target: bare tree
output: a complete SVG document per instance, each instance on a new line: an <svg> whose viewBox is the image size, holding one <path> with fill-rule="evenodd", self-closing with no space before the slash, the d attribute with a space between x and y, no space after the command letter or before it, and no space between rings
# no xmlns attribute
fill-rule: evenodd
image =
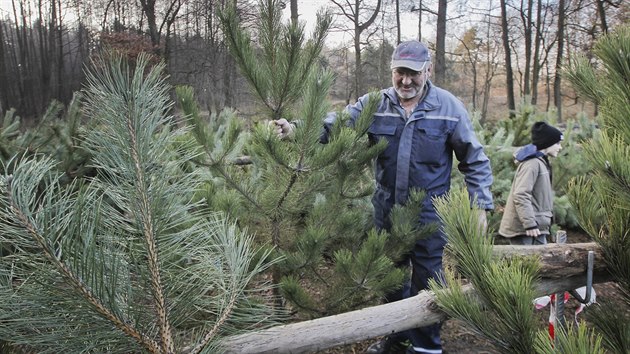
<svg viewBox="0 0 630 354"><path fill-rule="evenodd" d="M171 28L182 5L182 0L171 0L165 5L165 9L158 27L158 22L156 4L156 0L140 0L142 11L147 20L147 23L149 35L156 54L162 54L161 45L161 38L163 33L166 32L167 39L170 32Z"/></svg>
<svg viewBox="0 0 630 354"><path fill-rule="evenodd" d="M418 12L418 40L421 41L422 41L422 13L423 15L422 5L423 1L421 0L417 0L419 1L417 10ZM414 10L412 7L412 11Z"/></svg>
<svg viewBox="0 0 630 354"><path fill-rule="evenodd" d="M603 33L607 33L608 31L608 26L606 16L606 12L604 7L604 3L608 1L604 0L596 0L597 8L600 21L601 28Z"/></svg>
<svg viewBox="0 0 630 354"><path fill-rule="evenodd" d="M532 74L531 102L531 103L535 105L537 101L538 83L540 71L540 54L542 38L541 32L542 26L542 0L537 0L536 13L535 31L534 48L534 56Z"/></svg>
<svg viewBox="0 0 630 354"><path fill-rule="evenodd" d="M432 80L438 85L443 85L445 76L445 58L446 48L445 44L446 34L447 12L447 0L439 0L437 16L436 37L436 42L435 55Z"/></svg>
<svg viewBox="0 0 630 354"><path fill-rule="evenodd" d="M0 21L0 115L2 115L3 111L8 110L9 102L9 89L6 60L7 60L7 54L5 49L4 40L5 37L4 32L4 23Z"/></svg>
<svg viewBox="0 0 630 354"><path fill-rule="evenodd" d="M375 21L381 9L382 0L378 0L375 6L370 6L363 0L356 0L352 3L348 0L331 0L331 2L337 6L342 16L351 21L353 28L352 27L355 55L355 63L354 92L356 96L363 92L362 77L363 77L361 52L362 48L361 36Z"/></svg>
<svg viewBox="0 0 630 354"><path fill-rule="evenodd" d="M520 0L520 10L519 12L524 31L525 58L525 62L523 84L523 95L531 95L530 78L530 69L532 65L532 38L534 23L532 18L533 4L533 0Z"/></svg>
<svg viewBox="0 0 630 354"><path fill-rule="evenodd" d="M397 44L401 42L401 34L400 15L400 0L395 0L395 6L396 20L397 38L396 42Z"/></svg>
<svg viewBox="0 0 630 354"><path fill-rule="evenodd" d="M559 5L558 18L558 29L557 33L558 45L556 60L554 84L554 103L556 107L558 120L562 122L562 102L561 81L561 77L560 72L563 62L564 37L566 8L565 7L565 0L559 0L558 7Z"/></svg>
<svg viewBox="0 0 630 354"><path fill-rule="evenodd" d="M514 111L516 107L514 93L514 81L511 56L510 39L507 12L507 7L506 0L500 0L501 14L501 19L502 37L504 50L506 79L506 91L508 104L508 108L510 111L510 117L514 117Z"/></svg>

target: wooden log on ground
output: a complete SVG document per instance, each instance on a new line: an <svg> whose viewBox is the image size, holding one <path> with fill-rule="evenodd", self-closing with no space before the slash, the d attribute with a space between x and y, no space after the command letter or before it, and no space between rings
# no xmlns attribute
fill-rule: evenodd
<svg viewBox="0 0 630 354"><path fill-rule="evenodd" d="M226 353L307 353L361 341L439 322L446 319L446 315L440 311L431 292L424 291L415 296L395 302L313 320L280 326L264 330L226 338L224 341ZM588 251L595 251L595 262L593 283L609 282L610 278L602 261L600 248L594 242L580 244L550 244L546 246L494 246L494 253L500 257L509 257L517 255L541 255L542 277L537 286L537 294L541 296L582 287L586 282L586 268ZM471 286L467 286L465 291L475 291Z"/></svg>
<svg viewBox="0 0 630 354"><path fill-rule="evenodd" d="M542 266L540 274L543 278L556 279L578 275L585 274L587 266L587 259L588 251L595 251L594 275L607 272L599 246L595 243L583 243L561 244L552 243L543 247L539 246L513 246L509 245L501 246L494 246L493 250L495 255L501 257L510 257L515 255L530 256L536 255L540 257Z"/></svg>

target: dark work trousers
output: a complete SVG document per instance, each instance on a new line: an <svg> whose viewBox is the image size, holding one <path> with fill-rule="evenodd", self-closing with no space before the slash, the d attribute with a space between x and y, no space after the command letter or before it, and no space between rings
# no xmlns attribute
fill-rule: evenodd
<svg viewBox="0 0 630 354"><path fill-rule="evenodd" d="M444 247L446 243L446 239L440 230L425 238L416 242L411 259L412 269L411 285L410 289L409 296L414 296L423 290L428 289L428 283L430 278L442 279L443 266L442 262ZM441 323L430 326L408 330L406 333L412 344L413 350L417 353L426 353L437 354L442 353L442 348L440 336Z"/></svg>
<svg viewBox="0 0 630 354"><path fill-rule="evenodd" d="M443 267L442 262L444 247L446 243L446 238L440 230L415 243L414 249L409 253L409 258L398 264L401 267L407 267L411 262L412 270L411 281L401 289L387 295L385 301L390 302L417 295L420 291L428 288L428 283L430 278L442 279L442 275ZM419 353L437 354L442 353L440 334L441 323L429 326L409 330L389 336L393 339L400 341L407 339L411 341L414 352ZM422 213L420 224L432 223L436 223L440 221L435 213L436 212Z"/></svg>

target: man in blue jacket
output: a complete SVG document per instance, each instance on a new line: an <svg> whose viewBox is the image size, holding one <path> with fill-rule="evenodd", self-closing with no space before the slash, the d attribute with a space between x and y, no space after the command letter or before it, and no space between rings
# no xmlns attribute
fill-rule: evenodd
<svg viewBox="0 0 630 354"><path fill-rule="evenodd" d="M394 205L406 203L411 189L423 189L427 195L419 219L421 225L440 221L432 203L432 198L449 192L454 152L458 162L458 168L464 175L471 202L475 199L482 211L494 208L490 188L493 181L490 162L476 136L467 112L462 102L446 90L434 86L430 80L432 66L430 54L425 45L417 41L407 41L399 44L392 55L391 65L393 86L382 91L381 101L368 132L370 141L387 139L387 149L377 157L375 168L376 188L372 199L376 228L389 230L391 226L389 215ZM427 238L417 241L411 254L412 275L409 296L416 295L419 291L428 288L428 279L438 277L442 271L442 258L446 239L441 230ZM442 349L438 325L408 330L405 336L412 342L407 353L420 353L441 354ZM393 335L369 347L367 353L391 353L405 337ZM358 118L367 99L366 94L354 104L346 107L353 121ZM278 134L282 137L292 134L293 126L283 118L275 122ZM326 144L330 129L336 117L332 112L326 117L321 141ZM485 211L479 218L485 227Z"/></svg>

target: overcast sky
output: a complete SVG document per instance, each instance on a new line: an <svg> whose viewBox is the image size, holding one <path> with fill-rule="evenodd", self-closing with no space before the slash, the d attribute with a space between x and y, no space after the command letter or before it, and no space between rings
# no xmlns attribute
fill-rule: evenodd
<svg viewBox="0 0 630 354"><path fill-rule="evenodd" d="M299 19L304 22L305 20L307 32L311 32L316 21L316 14L319 9L327 6L336 9L336 6L325 0L298 0L298 7ZM418 22L417 15L414 15L407 12L401 15L401 36L403 40L408 39L416 39L418 31ZM348 34L332 32L334 33L329 33L327 38L330 44L337 44L341 42L347 42L353 40ZM286 19L290 19L290 8L287 0L287 5L283 14ZM432 32L430 27L427 25L427 29L423 31L427 34ZM426 35L423 32L423 37Z"/></svg>
<svg viewBox="0 0 630 354"><path fill-rule="evenodd" d="M314 26L316 19L316 14L319 9L328 6L334 6L327 0L298 0L298 8L300 19L306 23L307 34L311 32ZM402 24L402 36L403 40L417 37L417 16L408 13L403 13ZM330 32L327 39L330 45L335 45L344 42L351 42L352 38L347 34L336 32ZM12 12L12 4L11 0L0 0L0 18L4 18L7 16L13 17ZM286 0L287 5L283 15L287 21L290 17L290 11L289 0ZM430 36L431 26L425 26L428 28L422 31Z"/></svg>

